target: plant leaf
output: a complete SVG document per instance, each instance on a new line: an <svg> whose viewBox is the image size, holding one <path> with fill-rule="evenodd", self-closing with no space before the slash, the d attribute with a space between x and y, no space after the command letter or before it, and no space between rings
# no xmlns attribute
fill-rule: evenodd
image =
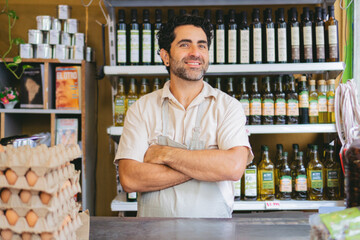
<svg viewBox="0 0 360 240"><path fill-rule="evenodd" d="M20 56L17 56L13 58L14 63L19 64L23 61L22 60Z"/></svg>
<svg viewBox="0 0 360 240"><path fill-rule="evenodd" d="M8 63L7 65L9 68L16 67L19 65L16 63Z"/></svg>
<svg viewBox="0 0 360 240"><path fill-rule="evenodd" d="M17 38L13 39L14 44L18 45L21 44L25 43L23 39L21 38Z"/></svg>
<svg viewBox="0 0 360 240"><path fill-rule="evenodd" d="M9 10L7 14L8 14L8 16L14 19L18 19L18 16L17 16L15 11L13 10Z"/></svg>
<svg viewBox="0 0 360 240"><path fill-rule="evenodd" d="M23 65L22 68L23 70L33 68L33 66L29 65Z"/></svg>

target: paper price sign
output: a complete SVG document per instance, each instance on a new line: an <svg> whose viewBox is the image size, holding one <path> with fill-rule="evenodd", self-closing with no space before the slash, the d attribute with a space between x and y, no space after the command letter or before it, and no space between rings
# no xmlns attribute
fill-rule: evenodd
<svg viewBox="0 0 360 240"><path fill-rule="evenodd" d="M281 205L280 202L272 201L265 201L265 208L268 209L281 209Z"/></svg>

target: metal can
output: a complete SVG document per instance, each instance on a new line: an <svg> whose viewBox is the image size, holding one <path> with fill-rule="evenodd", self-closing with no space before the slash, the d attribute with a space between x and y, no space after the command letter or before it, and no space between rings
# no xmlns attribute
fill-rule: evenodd
<svg viewBox="0 0 360 240"><path fill-rule="evenodd" d="M27 43L25 44L20 44L20 57L23 58L33 58L33 48L32 44Z"/></svg>
<svg viewBox="0 0 360 240"><path fill-rule="evenodd" d="M62 32L61 35L61 44L70 46L72 45L71 34L64 32Z"/></svg>
<svg viewBox="0 0 360 240"><path fill-rule="evenodd" d="M76 60L83 60L84 58L84 47L78 46L72 46L70 49L70 58Z"/></svg>
<svg viewBox="0 0 360 240"><path fill-rule="evenodd" d="M94 50L90 47L86 47L86 58L85 58L87 62L93 62L95 61L95 57Z"/></svg>
<svg viewBox="0 0 360 240"><path fill-rule="evenodd" d="M70 33L73 34L78 32L79 22L77 19L66 19L68 20L64 21L64 32Z"/></svg>
<svg viewBox="0 0 360 240"><path fill-rule="evenodd" d="M41 44L43 40L42 32L40 30L34 29L29 29L28 32L28 42L32 44Z"/></svg>
<svg viewBox="0 0 360 240"><path fill-rule="evenodd" d="M51 28L52 21L52 17L50 16L38 16L36 17L37 25L37 29L45 31L49 31Z"/></svg>
<svg viewBox="0 0 360 240"><path fill-rule="evenodd" d="M85 37L84 33L75 33L74 36L74 42L73 42L75 46L82 46L82 48L85 44Z"/></svg>
<svg viewBox="0 0 360 240"><path fill-rule="evenodd" d="M65 20L70 18L71 16L71 6L67 5L58 5L57 7L57 11L58 19Z"/></svg>
<svg viewBox="0 0 360 240"><path fill-rule="evenodd" d="M50 32L48 31L42 31L42 34L43 38L42 43L47 44L51 43L50 42Z"/></svg>
<svg viewBox="0 0 360 240"><path fill-rule="evenodd" d="M53 58L55 58L65 60L69 59L70 49L70 47L65 45L57 45L54 47L55 51L54 49L54 54Z"/></svg>
<svg viewBox="0 0 360 240"><path fill-rule="evenodd" d="M37 58L41 58L48 59L52 58L52 49L51 45L47 44L38 44L37 47Z"/></svg>
<svg viewBox="0 0 360 240"><path fill-rule="evenodd" d="M52 30L48 31L50 32L50 37L49 44L56 45L61 43L61 32L57 30Z"/></svg>
<svg viewBox="0 0 360 240"><path fill-rule="evenodd" d="M62 30L61 25L61 21L59 19L55 18L53 18L52 23L52 30L62 31L60 30Z"/></svg>

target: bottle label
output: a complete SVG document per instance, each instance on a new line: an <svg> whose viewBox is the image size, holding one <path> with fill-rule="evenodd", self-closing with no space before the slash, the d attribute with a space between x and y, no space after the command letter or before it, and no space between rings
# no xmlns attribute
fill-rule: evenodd
<svg viewBox="0 0 360 240"><path fill-rule="evenodd" d="M125 112L125 103L124 98L115 98L115 113L120 114L124 114Z"/></svg>
<svg viewBox="0 0 360 240"><path fill-rule="evenodd" d="M235 198L236 197L240 197L241 195L241 179L239 180L234 182L234 191L235 189L234 193Z"/></svg>
<svg viewBox="0 0 360 240"><path fill-rule="evenodd" d="M254 62L261 62L262 60L262 41L261 32L261 28L254 28L254 30L253 35L254 33L253 40L253 47L254 45L253 54L254 54L253 56Z"/></svg>
<svg viewBox="0 0 360 240"><path fill-rule="evenodd" d="M154 30L154 62L157 63L162 63L162 60L159 54L158 53L159 48L158 41L157 37L156 37L159 30Z"/></svg>
<svg viewBox="0 0 360 240"><path fill-rule="evenodd" d="M287 107L286 105L287 112L286 116L299 116L299 111L298 100L293 99L289 99L287 102Z"/></svg>
<svg viewBox="0 0 360 240"><path fill-rule="evenodd" d="M241 99L240 102L242 105L245 115L248 116L250 115L250 111L249 100L247 99Z"/></svg>
<svg viewBox="0 0 360 240"><path fill-rule="evenodd" d="M131 30L130 33L131 37L130 38L130 49L131 47L130 54L130 62L133 63L139 63L139 30Z"/></svg>
<svg viewBox="0 0 360 240"><path fill-rule="evenodd" d="M307 191L307 180L306 175L298 175L295 180L295 191Z"/></svg>
<svg viewBox="0 0 360 240"><path fill-rule="evenodd" d="M262 185L262 189L274 189L274 188L273 171L261 171L261 175L262 179L261 183Z"/></svg>
<svg viewBox="0 0 360 240"><path fill-rule="evenodd" d="M235 30L228 30L228 63L236 63L237 61L237 38L236 40L237 35L237 31Z"/></svg>
<svg viewBox="0 0 360 240"><path fill-rule="evenodd" d="M278 116L285 116L286 114L286 104L285 99L277 99L275 103L275 115Z"/></svg>
<svg viewBox="0 0 360 240"><path fill-rule="evenodd" d="M323 180L322 171L320 170L310 170L311 182L311 188L323 188Z"/></svg>
<svg viewBox="0 0 360 240"><path fill-rule="evenodd" d="M271 99L264 99L264 101L262 103L262 115L265 116L274 116L274 101Z"/></svg>
<svg viewBox="0 0 360 240"><path fill-rule="evenodd" d="M212 40L210 45L209 48L209 63L214 63L214 40ZM210 31L212 32L212 36L214 36L214 30Z"/></svg>
<svg viewBox="0 0 360 240"><path fill-rule="evenodd" d="M334 112L334 96L329 96L327 102L327 111L330 112Z"/></svg>
<svg viewBox="0 0 360 240"><path fill-rule="evenodd" d="M331 25L328 27L328 31L329 47L329 57L332 58L338 58L338 50L337 27L336 25Z"/></svg>
<svg viewBox="0 0 360 240"><path fill-rule="evenodd" d="M274 28L267 28L266 31L266 40L267 50L267 62L275 62L275 35Z"/></svg>
<svg viewBox="0 0 360 240"><path fill-rule="evenodd" d="M299 107L302 108L309 108L309 92L307 91L301 91L299 94Z"/></svg>
<svg viewBox="0 0 360 240"><path fill-rule="evenodd" d="M291 176L283 176L282 178L281 176L280 183L280 192L288 192L286 193L292 192L292 181Z"/></svg>
<svg viewBox="0 0 360 240"><path fill-rule="evenodd" d="M291 43L292 59L290 60L300 60L300 51L299 47L300 43L299 32L299 27L291 27Z"/></svg>
<svg viewBox="0 0 360 240"><path fill-rule="evenodd" d="M135 103L136 101L136 99L128 99L127 104L127 109L129 109L131 105Z"/></svg>
<svg viewBox="0 0 360 240"><path fill-rule="evenodd" d="M327 101L326 96L319 96L318 98L318 102L319 112L327 112Z"/></svg>
<svg viewBox="0 0 360 240"><path fill-rule="evenodd" d="M324 26L316 26L315 30L316 36L316 49L317 59L325 59L325 47Z"/></svg>
<svg viewBox="0 0 360 240"><path fill-rule="evenodd" d="M312 41L312 27L310 26L307 26L303 27L303 33L304 51L304 58L307 59L313 59Z"/></svg>
<svg viewBox="0 0 360 240"><path fill-rule="evenodd" d="M250 50L249 41L249 30L240 30L240 63L245 64L246 64L250 63L249 48Z"/></svg>
<svg viewBox="0 0 360 240"><path fill-rule="evenodd" d="M318 101L316 100L310 100L309 105L309 116L318 116L319 109L318 106Z"/></svg>
<svg viewBox="0 0 360 240"><path fill-rule="evenodd" d="M217 63L225 63L225 31L223 30L217 29L216 32L216 59Z"/></svg>
<svg viewBox="0 0 360 240"><path fill-rule="evenodd" d="M339 172L336 170L329 170L331 169L327 170L327 186L330 187L339 187Z"/></svg>
<svg viewBox="0 0 360 240"><path fill-rule="evenodd" d="M133 193L128 193L128 198L132 200L136 200L137 196L137 192L131 192Z"/></svg>
<svg viewBox="0 0 360 240"><path fill-rule="evenodd" d="M261 115L261 100L259 99L254 99L250 101L250 115L254 116L255 115Z"/></svg>
<svg viewBox="0 0 360 240"><path fill-rule="evenodd" d="M257 170L255 169L245 169L245 173L244 177L245 181L245 196L252 197L258 196L257 195Z"/></svg>
<svg viewBox="0 0 360 240"><path fill-rule="evenodd" d="M281 62L287 62L287 45L286 28L279 28L278 31L278 61Z"/></svg>
<svg viewBox="0 0 360 240"><path fill-rule="evenodd" d="M126 63L126 31L124 30L118 30L117 33L117 62L120 63Z"/></svg>
<svg viewBox="0 0 360 240"><path fill-rule="evenodd" d="M142 33L142 39L143 43L142 48L142 62L145 63L151 63L151 30L143 30Z"/></svg>

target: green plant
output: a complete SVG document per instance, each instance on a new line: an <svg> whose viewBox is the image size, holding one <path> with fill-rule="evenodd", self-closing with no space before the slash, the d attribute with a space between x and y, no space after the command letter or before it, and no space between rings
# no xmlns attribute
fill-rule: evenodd
<svg viewBox="0 0 360 240"><path fill-rule="evenodd" d="M13 40L11 32L15 24L17 19L19 19L19 18L14 10L9 9L8 4L8 0L5 0L5 5L3 9L1 10L0 15L4 14L7 16L8 20L8 28L9 46L5 53L1 55L1 58L6 68L18 79L20 79L25 69L30 68L32 67L29 65L22 65L22 68L20 73L18 74L17 72L21 63L22 63L22 60L20 56L16 56L13 58L13 62L7 62L5 58L9 54L12 49L14 44L17 45L24 43L23 39L19 38L14 38Z"/></svg>

